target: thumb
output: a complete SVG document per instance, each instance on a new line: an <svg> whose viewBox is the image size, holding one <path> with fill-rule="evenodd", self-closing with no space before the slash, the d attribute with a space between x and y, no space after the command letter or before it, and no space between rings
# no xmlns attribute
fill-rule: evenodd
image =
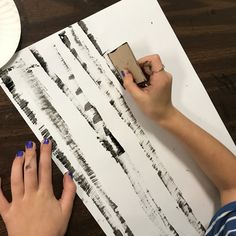
<svg viewBox="0 0 236 236"><path fill-rule="evenodd" d="M62 212L69 218L71 214L74 200L76 191L76 186L72 179L71 175L68 173L64 175L63 182L63 190L62 195L60 200L62 209Z"/></svg>
<svg viewBox="0 0 236 236"><path fill-rule="evenodd" d="M4 213L5 212L9 209L10 205L10 204L5 197L2 191L1 184L1 177L0 179L0 215L3 215Z"/></svg>
<svg viewBox="0 0 236 236"><path fill-rule="evenodd" d="M127 91L136 99L140 99L144 94L144 93L138 86L134 81L134 79L132 75L132 74L127 71L124 71L124 86Z"/></svg>

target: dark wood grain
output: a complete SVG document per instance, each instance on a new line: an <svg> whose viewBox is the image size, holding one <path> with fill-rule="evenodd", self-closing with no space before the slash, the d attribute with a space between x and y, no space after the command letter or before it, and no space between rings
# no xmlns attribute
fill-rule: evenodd
<svg viewBox="0 0 236 236"><path fill-rule="evenodd" d="M159 2L192 63L230 134L235 143L236 140L236 28L236 0L168 0L168 1L162 0ZM65 27L98 11L116 2L116 0L44 0L40 1L36 0L15 0L21 15L22 29L22 36L18 49L21 49ZM22 149L25 141L28 140L38 141L14 107L10 102L2 90L0 88L0 175L3 181L3 189L10 200L10 170L12 161L16 150ZM67 234L69 236L75 235L88 236L100 236L104 234L96 222L77 196ZM59 198L62 188L62 175L56 166L53 164L53 180L55 193ZM4 236L8 234L3 223L0 219L0 235ZM196 109L201 109L201 107L196 107Z"/></svg>

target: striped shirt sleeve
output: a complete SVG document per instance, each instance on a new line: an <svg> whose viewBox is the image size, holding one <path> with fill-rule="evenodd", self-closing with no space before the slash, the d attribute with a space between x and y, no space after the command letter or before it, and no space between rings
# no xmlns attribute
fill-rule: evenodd
<svg viewBox="0 0 236 236"><path fill-rule="evenodd" d="M216 213L212 219L206 232L205 236L236 236L236 201L228 204L223 207L218 211Z"/></svg>

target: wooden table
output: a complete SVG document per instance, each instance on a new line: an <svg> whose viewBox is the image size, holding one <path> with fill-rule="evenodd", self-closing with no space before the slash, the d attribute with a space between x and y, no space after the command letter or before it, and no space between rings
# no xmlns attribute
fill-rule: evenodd
<svg viewBox="0 0 236 236"><path fill-rule="evenodd" d="M167 0L169 1L161 0L159 2L191 61L231 136L235 143L236 139L236 19L235 15L236 9L236 0ZM21 49L63 28L100 10L118 1L116 0L44 0L40 1L36 0L15 0L21 16L22 30L22 38L18 49ZM28 140L38 141L2 90L0 88L0 175L3 180L3 189L10 200L10 170L12 161L15 155L15 151L22 149L25 141ZM77 196L75 203L70 223L68 229L67 235L74 235L89 236L94 235L99 236L104 234L96 222ZM62 189L62 175L55 165L53 167L53 178L55 194L59 197ZM0 220L0 235L5 236L7 233L4 224ZM201 109L199 106L195 109Z"/></svg>

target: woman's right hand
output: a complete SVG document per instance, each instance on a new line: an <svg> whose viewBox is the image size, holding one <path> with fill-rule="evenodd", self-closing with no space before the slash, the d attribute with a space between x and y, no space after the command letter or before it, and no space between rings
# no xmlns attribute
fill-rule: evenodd
<svg viewBox="0 0 236 236"><path fill-rule="evenodd" d="M160 122L167 119L176 111L172 104L171 97L172 75L164 70L164 67L162 63L159 55L150 55L152 56L147 56L139 60L140 65L145 72L150 76L150 82L149 80L150 85L144 88L138 87L133 78L132 74L127 71L124 71L125 76L124 77L124 86L134 99L139 106L142 111L149 117L155 121Z"/></svg>

